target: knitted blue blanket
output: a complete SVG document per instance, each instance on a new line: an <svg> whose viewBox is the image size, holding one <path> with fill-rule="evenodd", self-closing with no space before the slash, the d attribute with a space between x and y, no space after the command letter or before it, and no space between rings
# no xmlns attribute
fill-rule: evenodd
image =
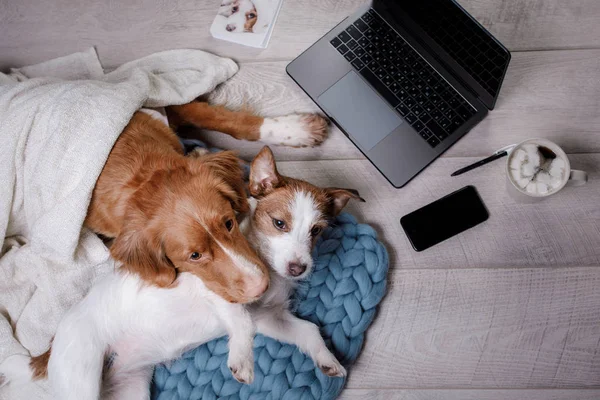
<svg viewBox="0 0 600 400"><path fill-rule="evenodd" d="M355 361L362 347L365 332L374 318L376 307L385 294L388 265L388 256L384 247L377 239L376 233L370 226L358 223L351 215L345 213L338 216L317 242L314 253L315 263L314 271L304 284L296 292L296 315L318 324L328 346L346 367ZM258 334L254 341L255 375L252 385L242 385L234 379L227 366L227 337L217 339L188 352L168 366L162 365L156 367L152 389L152 400L217 399L245 400L284 400L335 399L344 387L345 378L330 378L321 373L310 358L299 351L296 346L281 343Z"/></svg>

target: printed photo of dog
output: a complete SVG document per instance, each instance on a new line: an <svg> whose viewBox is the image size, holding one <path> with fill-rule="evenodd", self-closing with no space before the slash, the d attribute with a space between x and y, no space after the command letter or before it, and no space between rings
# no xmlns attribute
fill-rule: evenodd
<svg viewBox="0 0 600 400"><path fill-rule="evenodd" d="M219 28L222 32L239 33L263 33L267 31L275 13L278 2L277 0L223 0L217 17Z"/></svg>

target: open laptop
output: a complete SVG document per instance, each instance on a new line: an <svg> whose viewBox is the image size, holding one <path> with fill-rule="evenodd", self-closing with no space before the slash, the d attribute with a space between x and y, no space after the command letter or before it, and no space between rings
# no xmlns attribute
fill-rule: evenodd
<svg viewBox="0 0 600 400"><path fill-rule="evenodd" d="M509 51L453 0L375 0L347 18L287 66L287 72L395 187L403 186L485 117L494 106L511 57Z"/></svg>

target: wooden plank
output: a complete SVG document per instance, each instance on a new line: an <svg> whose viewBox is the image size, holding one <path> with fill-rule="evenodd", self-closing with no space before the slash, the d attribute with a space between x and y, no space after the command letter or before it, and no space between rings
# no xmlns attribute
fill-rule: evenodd
<svg viewBox="0 0 600 400"><path fill-rule="evenodd" d="M61 0L50 3L31 0L19 1L1 0L0 5L0 69L39 62L94 46L98 49L104 68L113 68L125 62L159 51L175 48L198 48L240 60L268 59L291 60L362 4L364 0L330 0L284 1L268 50L256 49L211 38L209 28L218 11L220 0L199 0L153 1L135 0L124 2L106 2Z"/></svg>
<svg viewBox="0 0 600 400"><path fill-rule="evenodd" d="M600 152L600 115L597 110L600 109L600 76L597 72L600 68L600 50L584 50L582 51L561 51L516 53L510 66L496 108L462 140L448 152L448 156L461 156L477 154L487 154L507 144L514 143L533 137L544 137L561 145L567 152L574 153Z"/></svg>
<svg viewBox="0 0 600 400"><path fill-rule="evenodd" d="M506 46L512 51L587 48L600 48L600 2L592 0L458 0L461 5Z"/></svg>
<svg viewBox="0 0 600 400"><path fill-rule="evenodd" d="M386 243L395 269L414 268L480 268L574 266L600 266L600 209L597 201L600 197L600 155L576 155L571 157L571 166L589 171L590 182L586 186L565 188L562 192L537 204L517 204L505 191L504 160L500 160L454 178L449 177L451 172L474 161L474 158L440 158L402 189L394 189L368 161L353 160L298 162L278 162L279 169L284 174L306 180L320 186L337 186L357 189L365 199L366 203L350 202L348 210L360 220L373 225ZM425 251L417 253L412 248L398 221L402 216L466 185L475 185L490 213L488 221Z"/></svg>
<svg viewBox="0 0 600 400"><path fill-rule="evenodd" d="M199 48L241 60L292 60L366 0L321 0L285 1L268 50L254 49L214 39L210 36L209 28L219 7L219 0L183 0L158 2L139 0L123 2L104 2L65 0L42 2L31 0L18 1L2 0L0 4L0 69L31 64L85 49L97 45L104 67L113 68L123 63L158 51L175 48ZM594 0L462 0L461 3L510 49L517 50L600 47L600 3Z"/></svg>
<svg viewBox="0 0 600 400"><path fill-rule="evenodd" d="M596 400L600 398L600 390L588 389L541 389L519 390L495 390L491 389L485 390L450 390L446 389L428 390L377 389L345 389L339 398L341 400L362 400L366 399L375 400L526 400Z"/></svg>
<svg viewBox="0 0 600 400"><path fill-rule="evenodd" d="M585 153L600 152L600 73L600 50L582 50L576 51L532 52L515 54L496 108L483 121L445 153L442 157L486 156L503 146L533 137L544 137L561 145L568 153ZM243 64L239 73L213 93L212 101L219 104L225 104L235 108L246 105L269 117L294 112L314 112L319 109L285 73L285 62ZM355 146L335 127L328 140L320 147L315 149L301 149L279 148L275 149L278 160L347 159L364 158ZM214 133L200 136L215 145L225 148L237 148L246 158L256 154L262 145L257 143L240 143L223 135Z"/></svg>
<svg viewBox="0 0 600 400"><path fill-rule="evenodd" d="M412 389L445 388L599 388L600 376L600 268L573 268L518 269L412 270L393 269L389 281L389 291L380 308L378 316L367 334L366 344L356 364L350 369L347 387L353 389L408 388Z"/></svg>

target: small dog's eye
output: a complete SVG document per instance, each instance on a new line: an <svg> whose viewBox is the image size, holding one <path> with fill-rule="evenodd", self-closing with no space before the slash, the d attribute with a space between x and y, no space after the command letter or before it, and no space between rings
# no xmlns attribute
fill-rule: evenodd
<svg viewBox="0 0 600 400"><path fill-rule="evenodd" d="M273 219L273 223L276 228L282 230L286 228L286 225L284 221L276 219Z"/></svg>
<svg viewBox="0 0 600 400"><path fill-rule="evenodd" d="M199 260L202 256L202 254L198 252L194 252L190 255L190 259L193 260Z"/></svg>
<svg viewBox="0 0 600 400"><path fill-rule="evenodd" d="M236 6L232 8L233 13L234 12L237 12L239 8Z"/></svg>
<svg viewBox="0 0 600 400"><path fill-rule="evenodd" d="M256 15L257 14L251 13L249 14L248 15L248 19L251 19L256 17Z"/></svg>
<svg viewBox="0 0 600 400"><path fill-rule="evenodd" d="M231 231L233 227L233 221L230 219L225 222L225 225L228 231Z"/></svg>
<svg viewBox="0 0 600 400"><path fill-rule="evenodd" d="M316 236L320 233L321 233L322 229L321 227L316 226L311 229L311 236L315 237Z"/></svg>

